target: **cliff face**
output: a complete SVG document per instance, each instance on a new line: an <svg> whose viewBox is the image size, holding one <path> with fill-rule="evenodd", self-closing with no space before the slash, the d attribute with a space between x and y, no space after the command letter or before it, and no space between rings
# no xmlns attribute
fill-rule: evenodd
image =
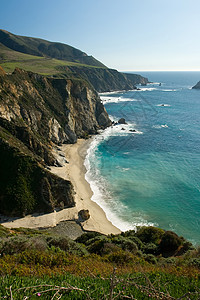
<svg viewBox="0 0 200 300"><path fill-rule="evenodd" d="M118 72L117 70L105 68L94 68L80 67L71 66L67 67L59 67L60 71L63 72L63 77L73 77L83 79L90 83L94 89L100 92L107 92L119 90L127 90L136 89L135 85L140 84L144 84L144 85L148 83L148 79L140 75L134 74L129 74Z"/></svg>
<svg viewBox="0 0 200 300"><path fill-rule="evenodd" d="M79 80L71 80L47 78L40 75L18 69L16 69L13 74L7 75L2 71L0 77L0 213L15 215L24 215L31 212L38 211L51 211L56 207L62 206L69 207L74 206L73 188L70 182L68 182L48 172L44 167L47 164L56 166L57 162L52 153L52 147L54 144L67 143L75 143L78 137L85 137L89 134L96 134L98 129L105 128L111 124L108 115L103 106L96 92L85 83Z"/></svg>
<svg viewBox="0 0 200 300"><path fill-rule="evenodd" d="M16 69L12 75L8 75L0 76L0 117L4 123L8 122L13 124L22 130L25 136L29 134L37 137L38 133L45 141L57 143L75 143L77 138L84 137L88 134L95 134L98 129L107 127L111 123L102 103L96 92L83 82L79 80L71 80L47 78L40 75L18 69ZM19 138L20 133L16 134ZM17 129L18 133L21 130ZM23 140L23 133L21 135Z"/></svg>

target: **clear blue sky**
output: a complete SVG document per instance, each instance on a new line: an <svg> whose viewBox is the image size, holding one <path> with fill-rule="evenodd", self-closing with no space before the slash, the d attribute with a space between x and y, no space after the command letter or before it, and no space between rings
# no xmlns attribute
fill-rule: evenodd
<svg viewBox="0 0 200 300"><path fill-rule="evenodd" d="M89 0L0 0L0 28L7 30L15 34L43 38L52 41L59 41L73 46L100 60L106 65L111 68L126 71L159 70L200 70L200 41L199 37L200 25L200 0L194 0Z"/></svg>

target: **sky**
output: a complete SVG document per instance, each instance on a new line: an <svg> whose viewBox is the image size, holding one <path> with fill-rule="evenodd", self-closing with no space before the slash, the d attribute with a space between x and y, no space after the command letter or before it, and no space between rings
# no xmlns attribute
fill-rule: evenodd
<svg viewBox="0 0 200 300"><path fill-rule="evenodd" d="M5 0L0 0L0 28L18 35L37 37L52 41L65 43L81 50L101 61L107 66L122 71L172 71L183 70L200 71L200 40L197 33L200 29L200 0L194 0L120 0Z"/></svg>

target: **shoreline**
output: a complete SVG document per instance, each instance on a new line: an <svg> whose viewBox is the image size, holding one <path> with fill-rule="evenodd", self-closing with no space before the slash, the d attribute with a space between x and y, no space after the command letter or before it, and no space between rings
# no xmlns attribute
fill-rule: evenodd
<svg viewBox="0 0 200 300"><path fill-rule="evenodd" d="M13 228L21 227L30 228L38 228L53 227L63 221L79 221L78 212L83 209L89 210L90 218L87 220L81 223L82 228L87 231L96 231L105 234L119 234L121 231L108 220L104 211L97 203L91 200L93 193L89 183L85 180L86 169L84 163L91 140L78 139L76 144L64 144L53 151L59 160L67 159L67 163L65 162L62 167L51 167L49 171L56 175L72 182L75 193L74 197L75 197L76 206L71 208L65 208L62 210L58 210L48 214L37 214L37 213L20 218L6 218L7 220L1 223L4 227Z"/></svg>

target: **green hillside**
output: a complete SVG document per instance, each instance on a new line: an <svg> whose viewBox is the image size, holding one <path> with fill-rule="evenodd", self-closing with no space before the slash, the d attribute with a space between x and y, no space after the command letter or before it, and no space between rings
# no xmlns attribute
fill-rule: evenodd
<svg viewBox="0 0 200 300"><path fill-rule="evenodd" d="M68 61L100 67L105 67L104 65L93 57L89 56L85 53L71 46L64 44L55 42L51 42L41 39L21 36L15 35L4 30L0 30L0 43L10 49L23 53L36 56Z"/></svg>
<svg viewBox="0 0 200 300"><path fill-rule="evenodd" d="M44 57L21 53L14 50L12 50L0 43L0 64L6 72L10 73L13 72L16 67L19 68L29 71L35 72L44 75L57 75L61 73L60 68L63 67L73 66L80 67L97 68L99 67L90 66L83 64L69 61L65 61L51 58Z"/></svg>
<svg viewBox="0 0 200 300"><path fill-rule="evenodd" d="M74 78L83 80L88 82L96 91L101 92L121 90L127 90L134 89L137 84L144 84L148 83L148 79L136 74L127 74L119 72L116 70L107 68L100 62L95 59L91 56L87 56L85 53L70 46L58 43L54 43L35 38L23 37L15 35L3 30L0 30L0 64L7 73L12 73L16 67L17 68L47 76L52 76L57 78L74 79Z"/></svg>

